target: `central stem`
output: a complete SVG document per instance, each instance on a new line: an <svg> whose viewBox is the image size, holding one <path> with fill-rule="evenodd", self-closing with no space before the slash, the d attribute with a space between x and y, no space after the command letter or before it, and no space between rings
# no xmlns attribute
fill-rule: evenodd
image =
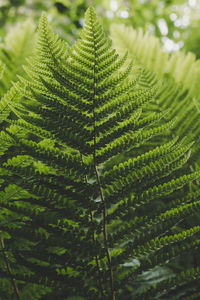
<svg viewBox="0 0 200 300"><path fill-rule="evenodd" d="M102 207L103 226L104 248L105 247L106 254L108 267L109 271L110 287L111 288L112 300L115 300L115 295L113 277L113 271L111 261L110 252L109 254L108 239L107 229L106 212L106 204L104 198L103 192L98 172L97 166L95 164L95 174L96 176L99 189L101 201Z"/></svg>
<svg viewBox="0 0 200 300"><path fill-rule="evenodd" d="M95 258L96 264L98 275L99 287L101 298L102 299L104 298L104 294L102 285L101 280L101 273L99 263L99 259L97 254L95 254ZM93 213L91 209L90 214L90 220L92 226L93 220ZM92 237L94 245L96 242L96 240L94 232L93 231ZM80 152L80 156L82 165L84 165L83 158ZM85 182L88 184L87 174L85 177Z"/></svg>
<svg viewBox="0 0 200 300"><path fill-rule="evenodd" d="M99 190L100 197L101 199L102 209L103 229L103 233L105 252L106 250L107 263L109 272L109 276L110 286L111 290L112 300L115 300L114 282L113 277L113 272L109 250L108 244L107 223L106 216L107 212L106 209L106 205L103 193L103 189L101 183L97 165L96 156L96 138L97 134L96 129L96 121L95 104L96 88L96 49L94 31L94 27L93 29L94 49L94 62L93 73L93 77L94 83L93 81L94 86L93 101L93 117L94 135L93 142L94 144L93 153L94 169L97 182Z"/></svg>

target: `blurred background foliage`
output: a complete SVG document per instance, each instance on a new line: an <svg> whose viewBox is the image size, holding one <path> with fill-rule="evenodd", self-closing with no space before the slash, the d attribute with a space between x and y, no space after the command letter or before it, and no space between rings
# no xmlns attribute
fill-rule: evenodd
<svg viewBox="0 0 200 300"><path fill-rule="evenodd" d="M200 0L166 0L164 1L156 0L69 0L0 0L0 38L3 40L10 27L16 23L29 18L36 20L40 17L42 11L46 11L53 27L60 35L71 43L73 42L78 30L82 27L84 13L89 5L93 5L97 11L97 14L101 17L105 28L108 32L111 23L123 23L136 29L141 28L145 31L160 38L165 50L170 52L178 50L183 48L186 51L191 51L195 53L197 58L200 58Z"/></svg>

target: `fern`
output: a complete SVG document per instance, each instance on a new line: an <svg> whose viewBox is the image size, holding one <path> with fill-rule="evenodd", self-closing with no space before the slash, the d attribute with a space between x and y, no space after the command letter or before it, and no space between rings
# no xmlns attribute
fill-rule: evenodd
<svg viewBox="0 0 200 300"><path fill-rule="evenodd" d="M142 29L136 30L130 27L125 27L124 25L114 24L111 27L111 34L115 45L119 52L123 53L129 49L131 54L133 54L140 61L152 71L156 73L159 78L165 77L163 76L167 74L171 74L177 83L182 83L184 89L188 89L190 91L190 95L197 97L199 97L199 87L200 65L200 61L195 59L195 55L190 52L186 54L180 51L173 52L171 55L168 53L163 51L159 39L147 33L144 33ZM148 47L145 46L148 44Z"/></svg>
<svg viewBox="0 0 200 300"><path fill-rule="evenodd" d="M168 267L170 262L184 254L199 248L200 225L196 224L183 230L179 230L178 226L187 215L194 215L200 208L198 187L193 182L193 190L189 189L187 184L199 178L199 172L178 175L180 168L189 160L191 143L187 144L177 138L144 152L146 141L152 138L163 134L172 127L173 121L163 122L163 113L148 113L143 109L160 90L159 84L151 85L142 73L132 75L133 67L126 53L122 58L112 49L110 40L106 37L93 9L89 8L86 14L85 25L80 39L69 49L50 29L44 13L41 18L38 31L37 52L26 69L28 79L22 78L18 88L21 94L21 101L10 105L19 119L7 121L9 125L0 135L2 157L0 171L1 181L1 204L2 210L0 215L1 229L7 255L12 271L12 275L18 286L18 297L25 299L29 288L33 290L33 299L68 299L72 297L84 299L124 299L126 294L130 298L134 288L132 283L141 275L159 265ZM189 270L174 279L169 279L166 284L168 293L177 286L185 284L186 277L190 278L195 271ZM151 299L160 293L163 282L159 285L150 287L145 293ZM0 264L1 278L8 278L2 258ZM130 153L136 153L131 158L127 158ZM197 285L194 294L199 292Z"/></svg>
<svg viewBox="0 0 200 300"><path fill-rule="evenodd" d="M25 64L28 57L34 53L35 33L35 28L33 23L29 20L21 24L17 24L14 29L12 27L5 38L5 42L1 44L0 53L1 64L0 65L0 74L1 72L0 81L0 93L1 97L0 106L0 117L1 129L4 125L3 121L5 121L11 113L10 106L10 102L17 102L19 97L19 83L16 83L18 80L17 76L25 73L23 69L23 64Z"/></svg>
<svg viewBox="0 0 200 300"><path fill-rule="evenodd" d="M4 63L5 69L0 84L0 95L2 96L11 88L13 80L15 83L17 80L17 75L26 75L23 69L23 65L26 63L26 59L33 54L35 47L34 45L35 41L35 27L33 23L29 20L28 21L18 24L11 28L5 38L5 42L1 44L0 53L0 60Z"/></svg>
<svg viewBox="0 0 200 300"><path fill-rule="evenodd" d="M176 117L176 123L171 134L174 134L183 137L187 136L189 141L195 141L195 145L193 149L192 160L194 169L194 162L199 162L198 156L199 150L199 91L200 65L200 61L195 59L194 54L188 53L187 55L180 51L176 51L170 55L162 50L158 38L145 34L140 30L137 31L129 27L126 27L122 25L111 25L111 33L116 47L121 54L125 53L128 49L131 56L139 63L141 63L147 68L146 75L149 81L155 80L153 74L154 72L158 78L162 80L162 87L156 97L156 104L149 110L169 109L168 119ZM148 47L144 46L148 43Z"/></svg>

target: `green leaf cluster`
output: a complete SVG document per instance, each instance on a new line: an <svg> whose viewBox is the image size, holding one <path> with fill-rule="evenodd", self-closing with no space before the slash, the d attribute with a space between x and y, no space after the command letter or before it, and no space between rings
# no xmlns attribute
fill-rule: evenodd
<svg viewBox="0 0 200 300"><path fill-rule="evenodd" d="M1 241L0 270L2 281L0 288L2 297L9 299L88 299L165 299L179 296L179 287L187 287L182 299L187 299L188 291L192 291L193 299L198 299L199 266L192 266L168 277L137 292L134 283L146 274L159 267L170 268L171 264L189 254L194 255L198 253L200 245L200 227L198 223L185 224L186 217L197 215L200 209L199 171L182 171L189 159L193 143L174 137L169 140L168 135L174 123L173 119L166 121L164 110L156 111L150 109L160 93L162 95L162 86L146 72L143 67L138 68L129 58L126 52L121 58L112 47L110 39L106 36L93 8L89 8L86 13L84 28L78 41L70 47L51 31L45 14L42 15L39 25L36 52L25 69L27 76L21 78L1 101L1 121L3 125L0 137L1 164L0 169L0 237ZM16 90L19 96L16 101L11 100Z"/></svg>
<svg viewBox="0 0 200 300"><path fill-rule="evenodd" d="M199 84L200 76L200 60L196 60L194 54L190 52L186 54L181 51L177 51L170 54L164 51L161 46L159 39L146 33L144 33L142 29L136 30L130 27L126 27L123 25L115 24L111 26L111 34L115 47L122 56L128 49L130 56L136 63L145 67L148 81L152 84L155 80L155 77L159 79L161 87L156 97L154 105L150 108L156 111L168 109L167 119L172 119L176 118L176 121L172 131L172 136L174 135L182 137L187 137L188 141L195 141L192 154L192 164L195 169L195 163L199 162L199 138L200 134L199 130L200 126L199 122L200 92Z"/></svg>

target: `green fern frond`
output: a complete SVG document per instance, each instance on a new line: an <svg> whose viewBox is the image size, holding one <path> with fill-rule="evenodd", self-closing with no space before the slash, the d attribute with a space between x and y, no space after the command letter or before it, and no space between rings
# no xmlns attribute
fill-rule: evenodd
<svg viewBox="0 0 200 300"><path fill-rule="evenodd" d="M182 137L187 136L190 141L196 140L193 152L193 161L198 160L199 146L199 112L198 108L199 96L199 92L200 65L199 60L196 60L194 54L188 53L187 55L180 51L176 51L170 55L164 52L159 42L158 38L146 34L141 30L137 31L131 28L127 28L123 25L113 25L111 28L111 32L114 43L119 52L123 55L128 49L131 56L136 59L137 63L142 64L147 68L146 72L150 82L154 82L154 72L161 81L162 79L162 84L156 97L156 102L147 109L153 111L158 111L162 108L170 110L167 118L174 118L176 115L177 122L175 125L173 132L174 134ZM148 48L144 45L148 44Z"/></svg>
<svg viewBox="0 0 200 300"><path fill-rule="evenodd" d="M11 111L11 107L12 103L17 102L18 102L19 98L19 91L18 93L19 87L19 83L16 83L2 98L0 101L0 120L1 126L4 124L1 124L5 121L7 121L9 114L10 116Z"/></svg>
<svg viewBox="0 0 200 300"><path fill-rule="evenodd" d="M164 52L160 44L159 39L153 36L143 32L142 29L136 30L130 27L126 27L123 25L115 24L111 26L111 35L115 46L122 55L125 52L130 49L130 53L136 56L136 60L137 59L149 69L157 74L158 77L161 78L165 76L165 74L169 74L173 76L177 83L182 83L184 89L189 89L191 95L195 96L199 96L199 91L198 82L200 74L200 66L199 61L195 59L195 55L191 53L186 54L180 51L174 52L171 56L166 52ZM145 46L148 44L148 47Z"/></svg>
<svg viewBox="0 0 200 300"><path fill-rule="evenodd" d="M160 299L166 299L166 297L171 297L173 298L171 299L177 299L172 291L181 287L183 288L185 284L189 286L192 282L199 281L200 272L199 268L194 268L189 270L188 271L179 273L177 277L176 278L172 278L163 282L162 282L148 291L146 292L145 290L145 296L141 295L141 299L145 299L146 296L150 299L154 299L155 295L159 290L160 294ZM182 299L194 299L198 294L195 293L188 298L183 296L182 294ZM170 295L170 290L171 292L171 296ZM194 294L194 298L193 297Z"/></svg>
<svg viewBox="0 0 200 300"><path fill-rule="evenodd" d="M2 211L0 215L1 228L15 279L22 287L20 291L22 295L28 284L39 287L38 294L44 286L46 295L40 297L63 299L67 297L81 297L85 299L123 299L124 293L131 297L133 286L132 281L137 280L139 276L159 265L170 266L170 262L182 255L199 248L199 238L200 226L196 224L181 229L176 226L190 214L194 215L200 209L199 188L195 183L192 191L187 184L191 184L200 177L199 172L184 174L181 170L189 158L193 143L175 138L154 148L147 141L161 135L167 139L169 130L173 127L174 120L166 120L166 112L157 110L153 115L150 111L150 106L155 104L156 96L162 93L162 87L151 75L142 68L134 67L127 54L121 57L112 49L110 40L106 37L93 8L89 8L86 13L84 29L79 40L69 49L51 30L44 13L41 18L38 31L37 52L26 68L27 78L20 77L19 92L21 96L20 102L9 104L18 120L7 120L8 127L0 136L2 158L0 169ZM170 288L191 277L192 271L187 274L165 285ZM5 267L0 256L0 271L3 278L7 278ZM143 293L150 294L151 288ZM159 286L157 290L158 296L160 292Z"/></svg>
<svg viewBox="0 0 200 300"><path fill-rule="evenodd" d="M0 96L4 95L11 87L13 82L17 82L17 75L26 75L23 69L23 65L26 63L26 59L34 53L35 45L34 47L35 37L35 27L31 20L26 21L26 22L15 25L15 27L12 27L5 38L5 42L2 45L0 51L0 58L4 64L5 68L3 76L0 83Z"/></svg>

